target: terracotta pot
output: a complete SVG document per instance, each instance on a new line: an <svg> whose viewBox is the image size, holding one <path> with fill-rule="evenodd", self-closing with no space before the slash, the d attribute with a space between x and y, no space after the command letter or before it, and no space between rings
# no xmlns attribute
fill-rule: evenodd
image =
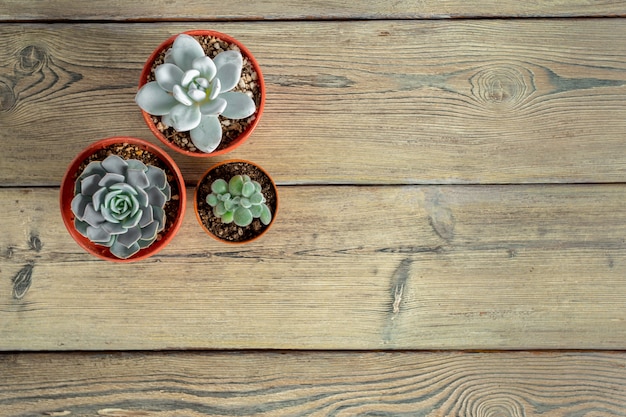
<svg viewBox="0 0 626 417"><path fill-rule="evenodd" d="M255 81L259 87L260 97L260 101L254 114L255 118L242 133L225 147L218 147L215 151L208 153L198 151L194 152L179 146L166 138L164 134L159 130L153 120L153 116L140 109L145 122L155 136L168 147L187 156L198 157L208 157L221 155L233 150L245 142L253 132L260 120L264 109L266 92L265 85L260 66L252 54L245 46L235 39L228 35L219 32L208 30L193 30L182 33L192 36L208 36L218 38L228 43L237 45L241 52L241 54L249 60L258 77ZM174 35L165 41L154 50L144 65L141 75L138 88L140 88L148 82L148 78L153 75L153 66L155 61L160 54L171 46L178 35Z"/></svg>
<svg viewBox="0 0 626 417"><path fill-rule="evenodd" d="M83 150L70 164L62 180L60 191L60 202L62 218L69 233L80 246L88 252L102 259L115 262L130 262L145 259L155 254L165 247L175 236L182 223L186 206L186 188L181 172L171 157L160 148L146 141L137 138L127 137L112 137L94 142ZM167 222L161 238L152 243L149 247L142 249L128 259L120 259L111 254L109 248L92 242L77 231L74 225L74 215L71 209L71 202L75 194L75 180L80 174L79 170L84 161L100 150L116 144L129 144L137 146L141 149L154 155L166 166L166 173L174 175L169 181L173 194L169 204L178 204L177 216L169 226ZM178 199L175 198L176 187Z"/></svg>
<svg viewBox="0 0 626 417"><path fill-rule="evenodd" d="M253 242L265 234L274 223L278 211L279 201L276 184L268 173L259 166L249 161L237 159L232 159L218 163L207 170L197 184L194 196L194 209L198 222L207 234L218 241L231 244L240 244ZM214 180L220 177L227 181L235 175L247 173L252 179L261 183L263 187L262 192L266 198L272 217L270 223L266 226L261 223L259 219L254 219L251 225L244 227L235 226L233 222L230 227L239 231L241 237L234 240L221 237L214 232L215 227L222 224L221 219L214 215L211 208L206 201L206 196L211 193L210 187ZM253 172L243 172L241 166L245 166Z"/></svg>

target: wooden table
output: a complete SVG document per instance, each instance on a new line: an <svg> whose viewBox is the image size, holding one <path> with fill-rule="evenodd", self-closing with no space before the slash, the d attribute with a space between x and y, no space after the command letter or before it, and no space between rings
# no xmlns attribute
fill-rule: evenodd
<svg viewBox="0 0 626 417"><path fill-rule="evenodd" d="M0 416L8 416L506 416L626 416L626 20L626 1L554 0L545 2L437 0L359 1L131 1L3 0L0 4L0 133L3 146L0 161ZM148 130L133 99L145 58L165 37L198 27L226 32L246 44L260 62L268 87L265 114L251 139L231 154L202 161L174 154L192 194L195 181L213 163L231 157L253 160L270 172L278 183L282 203L275 225L260 241L239 248L220 244L205 236L190 209L175 240L155 258L120 266L96 259L79 248L61 224L57 188L67 165L84 146L103 137L129 135L159 143Z"/></svg>

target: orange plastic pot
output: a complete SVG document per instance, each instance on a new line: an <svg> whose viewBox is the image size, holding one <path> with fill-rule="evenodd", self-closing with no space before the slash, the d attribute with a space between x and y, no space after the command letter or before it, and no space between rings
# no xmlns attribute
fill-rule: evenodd
<svg viewBox="0 0 626 417"><path fill-rule="evenodd" d="M220 242L236 245L254 242L266 234L274 223L278 212L279 202L278 190L274 181L270 175L265 170L255 163L246 160L236 159L230 159L218 163L207 170L198 182L194 194L194 210L197 220L204 231L212 238ZM265 177L274 195L273 202L268 202L272 216L270 223L262 228L259 233L250 238L235 241L231 240L227 240L213 233L203 220L200 214L200 208L209 210L204 200L207 193L202 191L203 187L211 186L207 178L212 172L219 168L230 164L246 164L252 166L258 171L258 175ZM238 175L240 172L233 170L232 175ZM220 219L216 218L212 221L220 222ZM230 179L223 178L228 181Z"/></svg>
<svg viewBox="0 0 626 417"><path fill-rule="evenodd" d="M237 45L243 56L248 58L257 74L258 78L256 81L259 86L260 94L260 102L255 113L256 117L242 133L226 147L214 151L209 153L199 152L193 152L180 147L168 140L156 126L150 114L140 109L145 122L153 134L170 149L188 156L197 157L209 157L222 155L233 150L245 142L252 133L258 124L264 111L265 103L266 89L260 66L252 54L244 45L234 38L230 36L216 31L206 30L190 30L182 33L192 36L208 36L218 38L228 43ZM178 35L174 35L166 40L154 50L144 65L140 78L138 88L140 88L148 82L148 78L154 70L152 68L157 57L165 50L171 47Z"/></svg>
<svg viewBox="0 0 626 417"><path fill-rule="evenodd" d="M181 172L171 157L160 148L142 139L121 136L99 140L85 148L70 164L63 178L60 189L60 206L63 221L69 233L80 246L89 253L99 258L109 261L123 263L137 261L148 258L161 250L174 238L182 223L186 207L186 188ZM163 162L174 178L169 182L172 187L176 185L178 189L178 213L172 224L166 230L165 234L151 245L141 250L129 258L125 259L118 258L110 253L109 248L92 242L77 231L74 225L74 215L71 209L71 202L75 194L75 181L80 173L78 171L85 160L98 151L116 144L131 144L154 155Z"/></svg>

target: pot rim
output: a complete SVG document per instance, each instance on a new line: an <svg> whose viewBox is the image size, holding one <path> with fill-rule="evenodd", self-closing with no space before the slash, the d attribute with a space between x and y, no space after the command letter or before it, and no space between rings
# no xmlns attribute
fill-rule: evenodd
<svg viewBox="0 0 626 417"><path fill-rule="evenodd" d="M126 136L116 136L98 140L85 147L72 161L68 166L61 183L59 198L62 218L67 230L75 241L87 252L101 259L118 263L127 263L142 260L154 255L167 246L177 233L183 221L186 208L186 191L184 179L180 170L172 158L164 151L152 143L142 139ZM117 143L127 143L139 146L154 154L165 163L172 172L179 189L179 211L178 216L168 231L160 240L154 242L146 248L142 249L134 255L126 259L118 258L111 254L108 247L95 244L78 232L74 225L74 215L71 209L71 201L74 197L75 181L74 176L84 160L98 150Z"/></svg>
<svg viewBox="0 0 626 417"><path fill-rule="evenodd" d="M186 34L192 36L212 36L223 40L229 43L237 45L240 50L250 61L258 77L256 81L259 86L260 96L260 102L258 108L255 112L256 116L255 120L251 122L247 129L243 132L233 141L226 148L208 153L194 152L189 151L178 146L167 139L156 127L151 118L153 116L140 108L143 119L153 135L169 148L175 151L191 157L203 158L217 156L230 152L244 143L254 131L260 120L265 107L266 89L264 80L260 66L255 58L246 46L236 39L226 34L217 31L209 30L199 29L186 31L172 36L165 40L154 50L145 63L141 73L139 82L138 89L147 83L147 78L152 68L153 63L158 55L165 49L171 46L176 38L181 34Z"/></svg>

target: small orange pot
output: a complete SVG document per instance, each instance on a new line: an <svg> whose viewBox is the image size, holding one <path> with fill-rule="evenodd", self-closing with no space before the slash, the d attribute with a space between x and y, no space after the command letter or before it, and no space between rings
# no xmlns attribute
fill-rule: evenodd
<svg viewBox="0 0 626 417"><path fill-rule="evenodd" d="M260 102L255 113L255 120L251 122L245 131L244 131L226 147L209 153L199 152L194 152L184 149L167 139L154 123L151 115L140 109L144 120L149 128L155 136L169 148L185 155L195 157L210 157L224 154L233 150L245 142L255 129L261 118L265 105L266 89L260 66L252 54L242 43L228 35L216 31L206 30L190 30L182 33L192 36L208 36L218 38L228 43L237 45L243 56L248 58L257 74L258 78L255 82L259 85L260 95ZM144 65L140 78L138 88L140 88L148 82L148 78L153 72L152 68L157 57L165 50L171 47L178 35L174 35L166 40L154 50Z"/></svg>
<svg viewBox="0 0 626 417"><path fill-rule="evenodd" d="M230 159L218 163L207 170L197 184L194 195L194 209L197 220L205 232L210 236L216 240L224 243L237 244L249 243L255 241L265 234L274 223L277 215L279 203L277 188L275 183L269 174L259 166L249 161L238 159ZM228 178L222 178L228 181L233 175L244 174L248 174L254 180L258 181L262 184L266 184L262 191L267 199L267 204L273 217L267 226L262 225L259 231L255 231L254 227L260 225L260 221L255 225L256 220L250 225L243 228L234 225L231 227L242 229L243 232L241 240L229 240L219 236L211 230L215 223L221 223L221 220L213 215L212 209L206 202L206 196L210 191L211 184L215 179L211 175L217 171L228 172ZM243 169L251 169L253 173L242 171L241 166L253 167Z"/></svg>
<svg viewBox="0 0 626 417"><path fill-rule="evenodd" d="M181 172L171 157L157 146L141 139L121 136L103 139L91 144L80 153L70 164L63 178L60 189L60 205L62 217L67 230L77 243L85 250L95 256L105 260L122 263L142 260L155 254L165 247L174 238L182 223L186 206L186 188ZM71 202L75 194L75 181L80 173L78 171L83 162L95 153L114 144L129 144L137 146L141 149L154 155L163 162L174 178L169 181L173 189L175 185L178 189L178 213L171 226L167 227L164 235L148 247L141 250L134 255L127 259L120 259L110 253L109 248L92 242L77 231L74 225L74 215L71 209Z"/></svg>

